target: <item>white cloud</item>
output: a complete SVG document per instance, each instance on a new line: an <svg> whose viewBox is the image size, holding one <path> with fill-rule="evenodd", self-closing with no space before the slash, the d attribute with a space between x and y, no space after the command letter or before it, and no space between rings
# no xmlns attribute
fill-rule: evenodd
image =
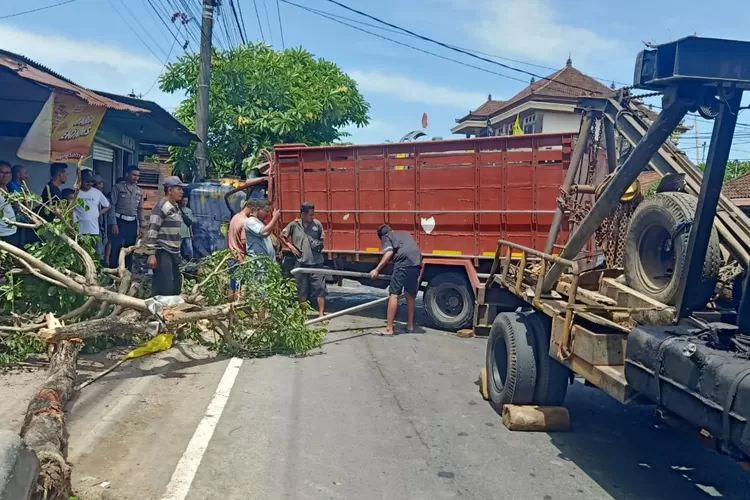
<svg viewBox="0 0 750 500"><path fill-rule="evenodd" d="M91 89L119 94L126 94L133 91L138 95L147 92L154 82L162 68L162 63L150 54L141 54L117 46L58 35L49 35L21 29L5 25L0 25L0 40L2 40L2 49L22 55L47 67L78 84ZM173 108L181 101L181 97L160 92L157 84L145 98L154 101L167 108Z"/></svg>
<svg viewBox="0 0 750 500"><path fill-rule="evenodd" d="M388 75L375 71L350 70L346 73L358 83L359 90L365 93L369 92L389 95L406 102L415 102L428 104L449 106L461 109L473 109L486 100L486 95L482 93L460 90L399 76Z"/></svg>
<svg viewBox="0 0 750 500"><path fill-rule="evenodd" d="M619 48L619 43L586 28L564 23L560 20L556 10L556 3L549 0L489 0L468 8L473 11L474 20L465 25L467 32L479 42L484 50L521 58L531 59L537 62L546 62L561 66L570 54L575 63L585 64L606 55L612 56L612 51Z"/></svg>
<svg viewBox="0 0 750 500"><path fill-rule="evenodd" d="M128 70L158 70L162 66L152 55L144 56L127 51L118 47L99 44L94 42L80 41L61 36L39 34L7 26L0 25L0 38L3 42L3 49L20 54L38 62L47 61L55 61L59 63L100 64Z"/></svg>

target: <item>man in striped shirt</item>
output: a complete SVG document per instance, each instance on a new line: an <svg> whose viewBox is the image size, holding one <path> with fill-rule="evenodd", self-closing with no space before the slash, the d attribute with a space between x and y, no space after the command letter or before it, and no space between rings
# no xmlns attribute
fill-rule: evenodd
<svg viewBox="0 0 750 500"><path fill-rule="evenodd" d="M165 195L152 209L145 241L148 267L153 270L152 291L152 296L163 295L179 295L181 291L182 279L179 268L180 258L182 216L179 207L179 202L183 196L183 189L185 185L176 175L165 178L164 185Z"/></svg>

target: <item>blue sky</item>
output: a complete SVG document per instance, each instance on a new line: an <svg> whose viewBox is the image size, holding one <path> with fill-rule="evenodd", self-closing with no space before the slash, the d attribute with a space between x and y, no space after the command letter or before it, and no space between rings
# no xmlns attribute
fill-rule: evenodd
<svg viewBox="0 0 750 500"><path fill-rule="evenodd" d="M627 83L631 81L635 56L645 41L663 42L692 34L748 40L746 21L750 16L750 2L735 0L713 0L707 17L707 3L690 0L607 2L588 0L443 0L381 1L345 0L345 4L447 43L537 65L533 66L505 60L500 61L544 76L563 66L569 54L575 67L595 77ZM333 61L354 78L371 106L371 125L364 129L351 129L353 142L379 142L396 139L419 127L423 111L429 115L428 135L448 138L455 119L482 103L490 92L495 99L508 98L524 87L530 77L414 39L368 27L363 28L433 52L506 75L502 77L427 55L346 27L282 2L280 8L286 46L303 46L316 55ZM198 13L199 0L77 0L59 7L0 20L0 47L37 60L84 86L117 93L147 93L160 72L173 40L149 4L170 13L186 2ZM275 0L256 0L266 41L282 48ZM250 39L261 38L252 0L238 0ZM22 2L1 2L0 16L47 5L60 0L26 0ZM293 0L305 6L348 17L358 17L324 0ZM155 87L145 96L171 110L180 100L180 96L163 94ZM750 159L750 140L737 137L733 157ZM685 136L680 142L694 158L695 137ZM709 123L699 123L700 143L709 131ZM222 8L218 19L230 21L229 10ZM750 124L750 112L744 112L739 120ZM175 47L172 60L183 50ZM193 41L187 50L198 50Z"/></svg>

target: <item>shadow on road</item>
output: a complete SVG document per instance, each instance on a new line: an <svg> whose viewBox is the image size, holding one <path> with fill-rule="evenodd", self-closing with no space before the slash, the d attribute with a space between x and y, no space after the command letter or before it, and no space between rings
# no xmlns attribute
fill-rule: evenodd
<svg viewBox="0 0 750 500"><path fill-rule="evenodd" d="M750 499L747 475L736 462L705 447L697 440L662 423L655 414L653 406L624 406L595 389L577 383L570 387L565 403L571 414L572 433L550 433L551 442L560 450L559 458L573 462L616 499L660 500L666 498L692 499L719 498Z"/></svg>

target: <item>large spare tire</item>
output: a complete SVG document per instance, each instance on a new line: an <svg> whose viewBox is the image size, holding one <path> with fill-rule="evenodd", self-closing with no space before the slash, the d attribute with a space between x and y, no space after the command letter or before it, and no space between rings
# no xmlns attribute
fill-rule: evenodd
<svg viewBox="0 0 750 500"><path fill-rule="evenodd" d="M686 271L688 242L690 230L696 211L697 199L689 194L677 192L663 192L649 197L639 204L630 220L625 247L624 262L624 270L626 282L630 287L668 305L674 305L676 301L680 278ZM703 308L710 299L715 289L721 263L720 243L716 229L712 228L701 278L697 283L690 285L690 289L685 298L687 307L694 310Z"/></svg>

